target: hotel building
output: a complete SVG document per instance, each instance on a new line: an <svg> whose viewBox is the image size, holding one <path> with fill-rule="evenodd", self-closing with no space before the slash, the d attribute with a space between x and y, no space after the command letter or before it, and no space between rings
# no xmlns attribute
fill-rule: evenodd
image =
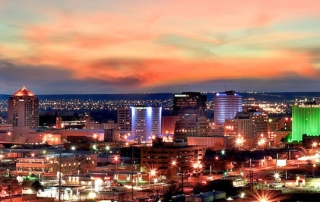
<svg viewBox="0 0 320 202"><path fill-rule="evenodd" d="M39 126L39 99L35 97L34 93L33 93L26 88L24 87L15 93L14 92L13 96L9 98L8 103L8 123L13 125L13 127L23 127L38 128Z"/></svg>

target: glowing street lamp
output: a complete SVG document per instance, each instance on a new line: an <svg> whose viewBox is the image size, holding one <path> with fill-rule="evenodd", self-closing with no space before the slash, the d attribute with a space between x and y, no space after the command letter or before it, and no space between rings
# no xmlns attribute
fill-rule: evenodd
<svg viewBox="0 0 320 202"><path fill-rule="evenodd" d="M118 168L118 162L119 158L120 157L116 156L115 155L114 160L116 163L116 178L118 181L118 176L117 172Z"/></svg>
<svg viewBox="0 0 320 202"><path fill-rule="evenodd" d="M151 181L150 183L151 179L150 178L156 175L156 170L155 169L151 169L149 172L149 186L151 185Z"/></svg>
<svg viewBox="0 0 320 202"><path fill-rule="evenodd" d="M313 150L318 144L317 142L313 142L312 145Z"/></svg>
<svg viewBox="0 0 320 202"><path fill-rule="evenodd" d="M242 146L244 142L244 141L243 137L239 136L238 136L236 140L236 145L240 146L239 147L239 149L240 151Z"/></svg>
<svg viewBox="0 0 320 202"><path fill-rule="evenodd" d="M197 176L197 182L198 184L199 172L201 171L203 166L200 161L197 161L197 162L193 164L193 168L196 170Z"/></svg>
<svg viewBox="0 0 320 202"><path fill-rule="evenodd" d="M96 143L98 136L95 132L95 134L93 134L93 138Z"/></svg>
<svg viewBox="0 0 320 202"><path fill-rule="evenodd" d="M265 138L261 138L258 142L258 145L264 147L266 143L266 139Z"/></svg>

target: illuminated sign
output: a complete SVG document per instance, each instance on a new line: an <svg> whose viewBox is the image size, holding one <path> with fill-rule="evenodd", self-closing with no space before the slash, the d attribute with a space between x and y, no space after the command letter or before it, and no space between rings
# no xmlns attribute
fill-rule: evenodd
<svg viewBox="0 0 320 202"><path fill-rule="evenodd" d="M180 94L176 94L175 97L187 97L187 95Z"/></svg>
<svg viewBox="0 0 320 202"><path fill-rule="evenodd" d="M276 165L280 167L286 166L286 159L278 159Z"/></svg>

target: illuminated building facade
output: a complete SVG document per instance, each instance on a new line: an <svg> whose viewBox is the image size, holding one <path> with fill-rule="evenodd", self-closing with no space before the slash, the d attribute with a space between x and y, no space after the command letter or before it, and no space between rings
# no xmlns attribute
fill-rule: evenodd
<svg viewBox="0 0 320 202"><path fill-rule="evenodd" d="M320 136L320 105L313 102L311 103L306 103L302 105L296 105L292 106L292 141L302 141L302 137L304 133L308 136Z"/></svg>
<svg viewBox="0 0 320 202"><path fill-rule="evenodd" d="M127 139L133 140L139 142L150 142L152 137L156 137L160 135L161 133L161 123L162 107L148 106L133 106L135 107L131 107L131 125L132 129L131 132L131 136Z"/></svg>
<svg viewBox="0 0 320 202"><path fill-rule="evenodd" d="M173 114L174 116L178 116L183 118L188 117L205 117L206 113L206 106L207 96L202 94L198 92L183 92L180 94L175 94L174 97Z"/></svg>
<svg viewBox="0 0 320 202"><path fill-rule="evenodd" d="M225 121L225 119L233 119L235 116L237 112L241 112L242 110L242 97L235 93L235 91L225 91L225 93L223 94L217 93L214 98L214 123L217 125L223 125Z"/></svg>
<svg viewBox="0 0 320 202"><path fill-rule="evenodd" d="M18 127L16 126L23 127L38 128L39 126L39 99L35 97L35 95L30 91L26 88L24 87L15 93L14 93L12 97L9 98L8 103L8 123L13 125L13 127Z"/></svg>

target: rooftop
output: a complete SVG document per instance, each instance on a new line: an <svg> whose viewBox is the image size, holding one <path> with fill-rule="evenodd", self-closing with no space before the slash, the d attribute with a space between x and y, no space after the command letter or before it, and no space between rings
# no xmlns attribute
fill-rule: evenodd
<svg viewBox="0 0 320 202"><path fill-rule="evenodd" d="M31 96L29 97L34 96L34 93L33 93L24 86L24 87L19 90L12 95L16 97L27 96Z"/></svg>

